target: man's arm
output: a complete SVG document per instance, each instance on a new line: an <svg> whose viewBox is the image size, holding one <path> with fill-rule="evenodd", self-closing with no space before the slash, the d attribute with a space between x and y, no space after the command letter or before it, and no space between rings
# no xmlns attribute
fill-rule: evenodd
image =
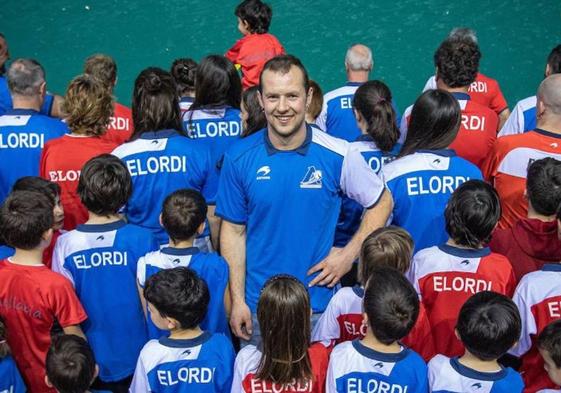
<svg viewBox="0 0 561 393"><path fill-rule="evenodd" d="M511 112L510 111L508 107L501 111L498 116L499 118L499 123L498 130L501 130L503 126L509 117Z"/></svg>
<svg viewBox="0 0 561 393"><path fill-rule="evenodd" d="M219 242L220 222L220 218L215 215L215 205L208 205L207 216L208 224L209 222L210 237L213 248L217 251L219 250Z"/></svg>

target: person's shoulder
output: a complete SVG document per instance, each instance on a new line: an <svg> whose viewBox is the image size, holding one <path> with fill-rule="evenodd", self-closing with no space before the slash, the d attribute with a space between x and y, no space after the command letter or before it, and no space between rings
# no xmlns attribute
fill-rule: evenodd
<svg viewBox="0 0 561 393"><path fill-rule="evenodd" d="M111 154L116 156L121 159L141 153L143 153L149 150L149 145L151 142L150 140L136 139L131 141L124 143L118 146L113 150Z"/></svg>
<svg viewBox="0 0 561 393"><path fill-rule="evenodd" d="M403 357L402 361L406 361L411 367L418 371L420 370L422 371L427 369L427 364L421 356L421 355L417 353L417 352L410 348L407 348L403 351L407 351L404 358Z"/></svg>
<svg viewBox="0 0 561 393"><path fill-rule="evenodd" d="M411 154L401 157L399 157L393 161L383 166L381 170L385 181L390 181L404 175L417 171L419 168L419 162L417 154Z"/></svg>
<svg viewBox="0 0 561 393"><path fill-rule="evenodd" d="M232 160L236 161L245 156L258 153L260 149L264 148L265 143L265 139L264 135L267 131L266 128L254 133L246 137L235 140L231 147L226 150L225 156Z"/></svg>
<svg viewBox="0 0 561 393"><path fill-rule="evenodd" d="M222 333L212 333L207 341L203 342L203 346L210 347L214 348L215 351L221 354L223 354L227 352L233 354L234 350L231 340Z"/></svg>
<svg viewBox="0 0 561 393"><path fill-rule="evenodd" d="M450 364L450 360L451 359L446 356L441 354L437 354L428 362L427 367L431 370L437 371L440 370Z"/></svg>
<svg viewBox="0 0 561 393"><path fill-rule="evenodd" d="M507 367L506 369L505 367L506 374L503 380L507 381L508 385L509 388L513 388L513 391L519 391L524 388L524 382L522 377L520 373L512 368L511 367Z"/></svg>
<svg viewBox="0 0 561 393"><path fill-rule="evenodd" d="M473 100L469 100L469 108L470 112L475 113L479 115L484 116L487 118L497 118L498 120L498 116L496 112L487 106L484 105Z"/></svg>
<svg viewBox="0 0 561 393"><path fill-rule="evenodd" d="M479 81L484 82L493 87L497 87L498 89L499 84L497 80L482 73L478 72L478 73L476 76L476 81Z"/></svg>
<svg viewBox="0 0 561 393"><path fill-rule="evenodd" d="M148 229L135 224L129 223L127 222L125 225L117 229L117 232L131 234L137 238L135 239L141 238L142 240L151 239L153 238L153 232L149 230Z"/></svg>
<svg viewBox="0 0 561 393"><path fill-rule="evenodd" d="M345 140L332 136L321 130L311 126L312 134L312 138L311 142L324 148L325 149L342 157L345 157L351 148L351 144ZM358 151L356 145L353 148L354 151Z"/></svg>
<svg viewBox="0 0 561 393"><path fill-rule="evenodd" d="M69 143L69 139L68 135L62 135L58 137L56 137L45 142L43 150L49 150L62 148Z"/></svg>
<svg viewBox="0 0 561 393"><path fill-rule="evenodd" d="M328 102L333 99L335 99L341 96L352 95L354 94L357 89L357 86L347 85L343 85L324 94L324 102Z"/></svg>
<svg viewBox="0 0 561 393"><path fill-rule="evenodd" d="M132 116L132 112L131 108L118 102L115 102L114 105L114 113L115 115L124 116L128 116L128 117Z"/></svg>
<svg viewBox="0 0 561 393"><path fill-rule="evenodd" d="M331 353L331 359L336 359L339 357L351 352L355 352L355 350L353 346L353 341L345 341L335 346L332 352Z"/></svg>
<svg viewBox="0 0 561 393"><path fill-rule="evenodd" d="M435 256L442 255L443 253L438 246L433 246L419 250L417 253L416 252L413 258L415 260L419 260L434 259Z"/></svg>
<svg viewBox="0 0 561 393"><path fill-rule="evenodd" d="M534 95L525 98L517 102L516 107L518 107L523 111L525 111L532 108L535 108L537 101L537 97L538 96Z"/></svg>

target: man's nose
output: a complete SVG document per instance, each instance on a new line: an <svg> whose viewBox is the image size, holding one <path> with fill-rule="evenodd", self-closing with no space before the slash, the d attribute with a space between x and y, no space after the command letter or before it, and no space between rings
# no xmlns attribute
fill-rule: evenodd
<svg viewBox="0 0 561 393"><path fill-rule="evenodd" d="M289 109L287 97L281 96L279 100L279 104L277 110L280 112L285 112Z"/></svg>

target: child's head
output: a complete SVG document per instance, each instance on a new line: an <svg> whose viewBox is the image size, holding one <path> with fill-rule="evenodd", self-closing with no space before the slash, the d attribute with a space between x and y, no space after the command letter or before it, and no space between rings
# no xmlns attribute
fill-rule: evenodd
<svg viewBox="0 0 561 393"><path fill-rule="evenodd" d="M538 337L538 349L544 360L544 368L547 372L551 380L557 385L561 385L561 320L557 320L547 325Z"/></svg>
<svg viewBox="0 0 561 393"><path fill-rule="evenodd" d="M414 288L401 272L393 268L383 267L374 270L366 284L363 306L369 329L377 340L386 345L390 345L406 336L413 327L417 319L419 311L419 298Z"/></svg>
<svg viewBox="0 0 561 393"><path fill-rule="evenodd" d="M7 333L5 325L3 320L1 316L0 318L0 360L7 356L11 352L9 346L7 342Z"/></svg>
<svg viewBox="0 0 561 393"><path fill-rule="evenodd" d="M483 291L472 296L465 302L460 311L456 327L458 337L464 345L466 350L479 359L485 361L496 360L507 352L518 341L521 330L521 321L518 309L511 299L499 293L488 291Z"/></svg>
<svg viewBox="0 0 561 393"><path fill-rule="evenodd" d="M144 289L144 296L149 305L152 320L158 328L166 330L184 330L197 328L206 315L210 297L206 282L202 279L191 269L184 267L161 270L146 281Z"/></svg>
<svg viewBox="0 0 561 393"><path fill-rule="evenodd" d="M323 103L323 93L318 83L312 80L309 80L309 85L312 89L312 94L310 103L306 111L306 121L309 123L313 123L317 118L320 114L322 109Z"/></svg>
<svg viewBox="0 0 561 393"><path fill-rule="evenodd" d="M258 93L259 89L258 86L252 86L243 91L240 106L240 116L242 124L242 136L245 137L250 135L266 127L267 123L263 109L259 102Z"/></svg>
<svg viewBox="0 0 561 393"><path fill-rule="evenodd" d="M308 353L308 348L310 344L311 329L310 324L311 310L308 292L302 283L292 276L284 275L279 275L273 277L266 282L262 290L257 307L257 316L262 336L263 355L258 366L256 377L262 380L271 380L281 384L297 381L308 381L312 378L311 363Z"/></svg>
<svg viewBox="0 0 561 393"><path fill-rule="evenodd" d="M15 182L12 188L12 191L34 191L42 193L46 195L50 198L54 205L53 212L53 219L54 221L53 230L58 230L62 228L64 221L64 212L63 207L60 201L60 194L61 190L59 185L57 183L49 181L40 177L32 176L27 176L19 179Z"/></svg>
<svg viewBox="0 0 561 393"><path fill-rule="evenodd" d="M501 215L501 208L499 198L495 189L490 185L480 180L469 180L458 187L453 193L449 200L445 210L446 230L451 239L457 244L461 246L473 248L478 248L489 242L492 233Z"/></svg>
<svg viewBox="0 0 561 393"><path fill-rule="evenodd" d="M166 197L164 201L161 217L162 226L164 227L170 238L174 242L182 241L191 239L203 231L207 210L207 205L203 196L197 191L190 189L182 189L174 192Z"/></svg>
<svg viewBox="0 0 561 393"><path fill-rule="evenodd" d="M198 64L193 59L189 58L179 58L174 61L170 71L176 83L177 89L177 93L179 97L194 97L195 93L195 82Z"/></svg>
<svg viewBox="0 0 561 393"><path fill-rule="evenodd" d="M91 212L100 216L108 216L117 214L120 208L126 204L132 192L132 181L128 170L120 159L110 154L103 154L89 160L82 168L77 189L77 192L83 205Z"/></svg>
<svg viewBox="0 0 561 393"><path fill-rule="evenodd" d="M411 259L413 255L414 244L412 238L406 230L396 226L388 226L376 230L369 235L363 242L360 253L358 271L358 280L363 286L367 282L373 270L382 267L389 267L394 268L403 273L409 270Z"/></svg>
<svg viewBox="0 0 561 393"><path fill-rule="evenodd" d="M528 169L526 189L526 193L529 203L529 209L543 216L554 216L558 207L561 202L561 161L548 157L533 162Z"/></svg>
<svg viewBox="0 0 561 393"><path fill-rule="evenodd" d="M6 244L16 249L29 250L35 249L41 246L45 248L50 242L52 234L52 229L54 220L53 215L54 204L45 194L34 191L13 191L6 199L0 210L0 231Z"/></svg>
<svg viewBox="0 0 561 393"><path fill-rule="evenodd" d="M252 33L259 34L267 33L272 19L272 11L271 7L260 0L244 0L235 8L235 14L238 18L238 29L244 36Z"/></svg>
<svg viewBox="0 0 561 393"><path fill-rule="evenodd" d="M54 388L60 393L79 393L86 392L96 377L98 372L93 352L85 339L75 335L63 335L54 339L46 357L46 381L47 385Z"/></svg>

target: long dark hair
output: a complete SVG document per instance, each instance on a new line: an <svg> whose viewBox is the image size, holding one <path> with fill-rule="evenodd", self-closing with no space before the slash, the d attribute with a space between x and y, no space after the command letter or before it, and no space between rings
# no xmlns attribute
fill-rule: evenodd
<svg viewBox="0 0 561 393"><path fill-rule="evenodd" d="M174 61L170 71L176 83L177 89L177 93L179 97L190 96L194 95L195 87L195 82L197 71L198 64L192 59L190 58L179 58Z"/></svg>
<svg viewBox="0 0 561 393"><path fill-rule="evenodd" d="M233 64L228 59L223 56L217 55L210 55L202 59L197 69L197 74L195 84L195 99L190 109L198 109L204 107L213 107L230 106L239 109L242 89L239 76Z"/></svg>
<svg viewBox="0 0 561 393"><path fill-rule="evenodd" d="M245 123L245 126L242 132L242 137L246 137L267 126L267 121L258 99L258 86L252 86L245 90L242 95L242 101L244 108L247 113L247 119Z"/></svg>

